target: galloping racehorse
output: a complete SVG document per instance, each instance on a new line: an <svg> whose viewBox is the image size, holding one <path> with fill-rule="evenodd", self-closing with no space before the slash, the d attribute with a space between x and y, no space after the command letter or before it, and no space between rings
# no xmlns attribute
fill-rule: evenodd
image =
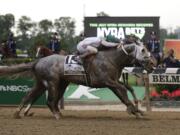
<svg viewBox="0 0 180 135"><path fill-rule="evenodd" d="M30 92L26 95L29 95L30 94L35 96L34 99L32 98L31 102L28 104L24 112L24 116L31 116L34 114L32 113L28 114L31 107L33 103L37 100L38 96L39 94L39 96L43 94L45 91L46 90L42 91L41 90L41 94L39 90L39 92L33 91L28 91ZM36 50L37 50L36 56L37 58L42 57L40 58L45 57L46 57L54 54L53 53L50 49L49 49L46 47L42 46L38 46ZM128 81L125 77L124 79L124 74L122 74L123 82L119 82L122 83L124 83L125 87L129 90L130 93L131 91L132 97L133 95L135 105L138 107L138 100L134 92L134 90L128 83ZM67 55L67 53L63 50L58 54L63 55ZM106 51L110 48L102 48L104 49L100 48L103 50L107 50ZM38 94L37 95L37 96L34 95Z"/></svg>
<svg viewBox="0 0 180 135"><path fill-rule="evenodd" d="M38 46L36 50L37 50L36 57L44 57L48 56L53 55L53 51L48 48L44 46ZM67 52L61 49L62 50L58 53L61 55L67 55Z"/></svg>
<svg viewBox="0 0 180 135"><path fill-rule="evenodd" d="M16 65L3 68L0 68L0 75L7 75L24 72L31 72L35 75L36 83L31 91L36 91L36 95L34 92L30 93L23 98L22 102L17 109L15 113L15 117L19 117L20 112L26 103L33 102L46 88L48 91L48 99L47 104L50 109L54 115L56 119L60 119L60 112L58 106L58 102L62 97L64 93L66 88L70 82L96 88L101 88L106 87L112 90L115 94L127 107L127 111L131 114L138 116L143 113L128 99L127 92L127 88L123 84L119 82L119 78L124 67L132 63L136 60L140 62L144 68L148 71L153 71L152 62L149 53L145 47L140 44L133 43L128 45L122 46L118 48L107 51L102 51L95 55L88 58L84 63L89 66L84 67L88 74L82 76L72 75L64 75L64 64L67 57L60 55L53 55L40 59L37 61L25 64ZM90 81L88 84L85 77L89 75Z"/></svg>

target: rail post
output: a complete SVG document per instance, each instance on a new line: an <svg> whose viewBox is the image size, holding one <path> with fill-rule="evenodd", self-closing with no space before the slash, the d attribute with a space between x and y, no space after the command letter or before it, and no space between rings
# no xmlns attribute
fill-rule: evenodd
<svg viewBox="0 0 180 135"><path fill-rule="evenodd" d="M149 82L149 78L147 73L145 74L143 74L143 78L145 85L145 99L146 111L152 111L151 106L150 99L150 95Z"/></svg>

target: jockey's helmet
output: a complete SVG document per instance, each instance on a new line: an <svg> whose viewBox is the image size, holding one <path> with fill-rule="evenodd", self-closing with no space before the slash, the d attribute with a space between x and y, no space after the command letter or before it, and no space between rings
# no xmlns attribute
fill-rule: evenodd
<svg viewBox="0 0 180 135"><path fill-rule="evenodd" d="M110 35L107 35L105 39L106 39L107 42L120 43L120 39L119 39L114 36L109 34Z"/></svg>

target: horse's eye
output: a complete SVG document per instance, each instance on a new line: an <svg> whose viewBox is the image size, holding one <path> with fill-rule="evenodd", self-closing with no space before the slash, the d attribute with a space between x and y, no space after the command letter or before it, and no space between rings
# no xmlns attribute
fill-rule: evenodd
<svg viewBox="0 0 180 135"><path fill-rule="evenodd" d="M144 53L145 53L145 49L142 49L141 52Z"/></svg>

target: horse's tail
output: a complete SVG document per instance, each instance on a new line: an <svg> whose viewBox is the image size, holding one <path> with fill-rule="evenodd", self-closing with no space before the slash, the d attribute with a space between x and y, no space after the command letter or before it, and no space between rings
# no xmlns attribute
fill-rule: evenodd
<svg viewBox="0 0 180 135"><path fill-rule="evenodd" d="M16 65L6 66L1 66L0 69L0 76L12 75L15 74L24 72L28 71L29 72L33 72L35 66L37 62L38 61L34 61L34 62L25 63Z"/></svg>

